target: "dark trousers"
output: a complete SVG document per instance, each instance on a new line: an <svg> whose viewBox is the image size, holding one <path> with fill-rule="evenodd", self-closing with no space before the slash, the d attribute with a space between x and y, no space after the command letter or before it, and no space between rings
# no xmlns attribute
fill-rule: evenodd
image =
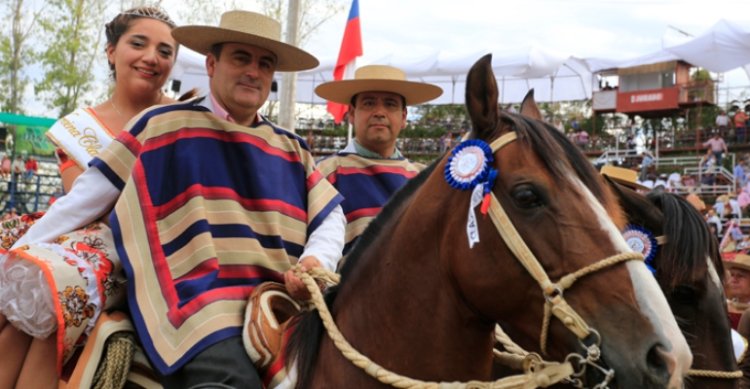
<svg viewBox="0 0 750 389"><path fill-rule="evenodd" d="M176 372L168 376L161 377L161 382L165 389L185 389L192 388L196 389L223 388L250 389L262 389L261 380L253 364L244 348L241 337L237 336L224 340L209 347L197 355Z"/></svg>

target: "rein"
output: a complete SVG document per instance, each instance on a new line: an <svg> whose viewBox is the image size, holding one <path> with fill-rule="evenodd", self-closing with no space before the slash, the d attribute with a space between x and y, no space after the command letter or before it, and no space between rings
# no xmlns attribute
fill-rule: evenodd
<svg viewBox="0 0 750 389"><path fill-rule="evenodd" d="M292 269L297 276L303 281L311 295L311 304L318 312L331 340L344 357L372 377L382 383L398 388L421 389L524 389L549 386L562 381L573 375L574 371L571 363L544 362L537 354L529 354L521 358L524 366L525 374L506 377L495 381L487 382L478 381L460 382L433 382L417 380L394 373L381 366L356 350L345 338L336 325L324 299L320 288L314 278L325 279L329 283L333 284L338 282L338 275L320 268L314 268L305 270L299 265L295 265Z"/></svg>

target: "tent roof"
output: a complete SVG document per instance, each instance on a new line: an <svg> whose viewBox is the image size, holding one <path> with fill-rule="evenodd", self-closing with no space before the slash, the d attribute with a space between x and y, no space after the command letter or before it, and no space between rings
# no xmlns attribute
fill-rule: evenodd
<svg viewBox="0 0 750 389"><path fill-rule="evenodd" d="M500 89L501 103L515 103L521 101L529 89L534 88L537 101L555 101L587 99L591 97L591 72L584 60L560 54L537 46L531 46L492 52L493 56L492 64ZM433 83L444 89L443 95L429 104L462 104L464 100L466 75L473 63L490 51L462 53L452 53L437 51L420 58L397 58L393 55L377 58L365 57L357 61L357 66L369 64L381 64L395 66L404 70L410 80ZM182 80L183 91L196 86L195 82L201 83L198 88L206 92L208 87L203 56L182 47L171 77ZM315 94L313 89L321 83L331 81L335 59L323 58L319 66L312 70L297 73L297 101L304 103L326 103Z"/></svg>
<svg viewBox="0 0 750 389"><path fill-rule="evenodd" d="M612 69L632 67L672 61L681 60L717 73L724 72L750 64L750 30L743 28L739 24L722 19L706 31L696 37L675 45L666 47L661 50L637 57L624 60L611 60L595 58L587 59L587 64L593 72L600 72Z"/></svg>
<svg viewBox="0 0 750 389"><path fill-rule="evenodd" d="M52 126L56 121L56 119L41 117L25 116L16 114L8 113L0 113L0 123L3 123L7 125L16 125L38 127L43 127L48 128Z"/></svg>
<svg viewBox="0 0 750 389"><path fill-rule="evenodd" d="M750 30L746 29L735 23L722 19L705 32L690 41L671 47L667 47L666 51L690 63L718 73L724 72L750 64Z"/></svg>

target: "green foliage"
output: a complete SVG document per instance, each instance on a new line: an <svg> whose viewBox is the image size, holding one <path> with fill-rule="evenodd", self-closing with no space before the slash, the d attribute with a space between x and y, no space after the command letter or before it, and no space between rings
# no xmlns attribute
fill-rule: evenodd
<svg viewBox="0 0 750 389"><path fill-rule="evenodd" d="M691 80L695 82L707 82L712 81L711 75L709 71L705 69L699 68L691 75Z"/></svg>
<svg viewBox="0 0 750 389"><path fill-rule="evenodd" d="M421 116L420 122L425 123L435 123L443 121L462 122L467 118L466 110L464 105L456 104L452 104L450 105L425 105L417 106L416 109L417 113Z"/></svg>
<svg viewBox="0 0 750 389"><path fill-rule="evenodd" d="M101 27L104 23L102 15L106 6L104 0L49 0L46 6L46 13L40 24L47 38L47 49L41 56L41 63L45 71L44 79L34 87L37 93L44 93L46 105L50 108L57 108L61 117L80 105L82 96L92 90L94 78L91 70L95 61L102 52L101 37Z"/></svg>
<svg viewBox="0 0 750 389"><path fill-rule="evenodd" d="M10 30L4 30L0 38L0 90L5 91L0 97L0 110L4 112L23 113L22 104L24 91L29 79L22 72L24 67L35 60L35 52L28 44L27 39L34 29L35 14L28 12L28 7L24 7L24 0L9 0L7 4L7 13L2 14L4 20L12 21L5 26ZM32 14L30 22L26 16Z"/></svg>

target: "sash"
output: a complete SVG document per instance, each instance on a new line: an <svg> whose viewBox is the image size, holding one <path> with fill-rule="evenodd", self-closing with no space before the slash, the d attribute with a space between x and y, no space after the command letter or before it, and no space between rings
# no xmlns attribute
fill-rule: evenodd
<svg viewBox="0 0 750 389"><path fill-rule="evenodd" d="M85 170L88 166L89 161L94 157L98 155L100 151L109 145L114 137L111 131L102 123L98 119L91 108L80 108L56 121L46 134L49 139L66 153L68 157L74 161L80 167Z"/></svg>

